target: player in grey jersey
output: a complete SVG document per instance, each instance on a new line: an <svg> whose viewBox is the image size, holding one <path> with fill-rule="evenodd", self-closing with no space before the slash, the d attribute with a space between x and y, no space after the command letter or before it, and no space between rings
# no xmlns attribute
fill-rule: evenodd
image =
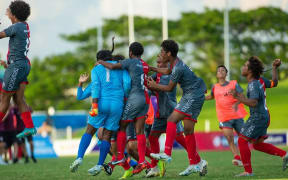
<svg viewBox="0 0 288 180"><path fill-rule="evenodd" d="M29 26L26 21L30 14L30 5L23 1L18 0L12 1L8 8L6 13L8 17L11 21L12 25L0 33L0 39L2 38L9 37L9 48L7 56L7 63L4 61L0 61L1 65L3 65L6 69L4 75L2 91L1 95L0 112L0 120L1 122L9 106L11 97L13 98L18 107L21 114L22 119L26 128L22 132L17 135L18 138L36 134L36 130L33 123L29 109L25 101L24 94L25 89L28 82L27 78L29 74L30 70L30 62L27 55L29 49L30 41L30 33Z"/></svg>
<svg viewBox="0 0 288 180"><path fill-rule="evenodd" d="M159 154L155 154L151 153L151 156L156 159L168 162L173 158L171 158L173 143L176 136L176 125L179 121L183 120L184 124L184 130L187 149L190 166L178 175L182 176L186 176L192 173L198 172L202 176L207 173L207 162L200 157L196 150L196 142L194 132L194 127L203 105L205 98L206 86L202 79L196 76L192 70L181 60L177 57L178 49L178 45L175 41L171 40L166 40L162 42L160 55L163 60L170 63L170 68L156 68L150 67L150 70L163 74L171 74L170 81L168 85L162 85L158 84L152 79L148 80L148 86L153 89L160 91L172 91L175 86L179 83L183 91L183 95L180 101L177 105L172 113L168 118L167 122L166 135L165 149L164 153Z"/></svg>
<svg viewBox="0 0 288 180"><path fill-rule="evenodd" d="M247 79L248 83L247 94L247 98L243 96L238 94L235 90L231 90L231 93L239 102L249 106L250 114L249 118L241 129L238 140L238 144L240 152L241 158L245 171L237 176L253 176L251 161L251 153L248 145L250 141L253 145L254 149L271 155L275 155L281 157L283 160L283 170L287 169L288 159L288 153L281 149L276 147L271 144L263 142L267 137L267 129L270 123L270 117L268 109L266 105L265 88L258 79L263 72L263 65L260 59L255 56L251 56L246 63L243 65L241 74ZM277 61L273 64L273 68L277 68L282 63Z"/></svg>

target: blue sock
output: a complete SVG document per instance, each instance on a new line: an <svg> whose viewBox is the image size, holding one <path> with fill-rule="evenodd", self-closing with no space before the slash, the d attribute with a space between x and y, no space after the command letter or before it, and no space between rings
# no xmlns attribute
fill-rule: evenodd
<svg viewBox="0 0 288 180"><path fill-rule="evenodd" d="M86 150L88 147L91 141L92 137L90 134L85 133L82 137L80 142L78 150L78 154L77 158L83 158Z"/></svg>
<svg viewBox="0 0 288 180"><path fill-rule="evenodd" d="M102 140L100 147L100 154L99 158L98 165L103 165L104 162L108 153L109 153L111 144L109 144L111 143L105 140Z"/></svg>
<svg viewBox="0 0 288 180"><path fill-rule="evenodd" d="M131 159L129 163L130 166L134 167L138 165L138 163L132 159Z"/></svg>

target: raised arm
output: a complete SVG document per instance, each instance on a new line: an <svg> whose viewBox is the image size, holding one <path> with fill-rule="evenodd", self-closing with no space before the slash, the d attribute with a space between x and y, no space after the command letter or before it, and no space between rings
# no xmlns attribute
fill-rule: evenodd
<svg viewBox="0 0 288 180"><path fill-rule="evenodd" d="M277 69L281 64L281 60L279 59L275 59L273 63L272 72L272 80L274 84L273 83L273 87L277 87L278 83L278 74Z"/></svg>
<svg viewBox="0 0 288 180"><path fill-rule="evenodd" d="M91 97L91 88L92 84L91 83L86 87L84 91L83 92L82 87L83 83L87 82L88 78L89 78L89 74L87 73L83 73L85 74L81 74L79 78L79 80L77 92L77 100L82 100L88 98L90 95Z"/></svg>
<svg viewBox="0 0 288 180"><path fill-rule="evenodd" d="M90 84L86 87L84 91L83 92L82 86L78 86L77 93L77 100L83 100L91 96L91 91L92 83L88 83Z"/></svg>
<svg viewBox="0 0 288 180"><path fill-rule="evenodd" d="M99 62L98 60L98 64L100 64L109 69L121 69L122 67L123 66L119 63L114 64L110 63L100 60Z"/></svg>

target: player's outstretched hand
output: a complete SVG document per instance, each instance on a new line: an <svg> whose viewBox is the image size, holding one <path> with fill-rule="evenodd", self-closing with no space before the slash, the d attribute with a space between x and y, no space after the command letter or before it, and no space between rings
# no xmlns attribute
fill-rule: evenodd
<svg viewBox="0 0 288 180"><path fill-rule="evenodd" d="M9 67L8 66L6 62L2 60L0 60L0 65L4 67L5 68Z"/></svg>
<svg viewBox="0 0 288 180"><path fill-rule="evenodd" d="M278 68L281 64L281 60L279 59L275 59L273 62L273 67Z"/></svg>
<svg viewBox="0 0 288 180"><path fill-rule="evenodd" d="M79 83L83 83L87 82L87 81L89 78L89 74L88 73L84 73L80 75L79 79Z"/></svg>

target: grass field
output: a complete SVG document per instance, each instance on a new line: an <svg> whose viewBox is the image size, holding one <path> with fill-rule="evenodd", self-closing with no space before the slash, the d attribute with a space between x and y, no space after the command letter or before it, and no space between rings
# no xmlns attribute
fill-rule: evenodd
<svg viewBox="0 0 288 180"><path fill-rule="evenodd" d="M193 174L187 177L181 177L177 175L187 167L188 163L186 152L182 150L175 150L173 153L173 161L167 165L167 171L165 179L204 179L283 179L288 178L288 170L284 172L282 170L282 161L279 157L267 155L260 152L252 151L252 164L255 176L253 177L234 178L234 175L242 172L244 168L236 167L231 164L232 156L231 152L226 151L224 152L200 152L201 157L209 162L208 169L208 173L205 177L201 177L197 174ZM122 168L117 167L111 176L107 176L103 171L98 176L94 177L88 175L87 170L93 166L97 162L98 156L96 155L90 155L85 157L84 161L76 173L71 173L69 170L69 166L75 158L73 157L63 157L55 159L39 159L37 164L30 163L28 164L20 164L5 166L0 166L0 179L3 180L10 179L33 180L56 180L61 179L61 180L91 179L117 179L123 174ZM144 177L145 173L143 171L140 175L136 175L130 179L140 179ZM153 178L157 180L161 178Z"/></svg>

